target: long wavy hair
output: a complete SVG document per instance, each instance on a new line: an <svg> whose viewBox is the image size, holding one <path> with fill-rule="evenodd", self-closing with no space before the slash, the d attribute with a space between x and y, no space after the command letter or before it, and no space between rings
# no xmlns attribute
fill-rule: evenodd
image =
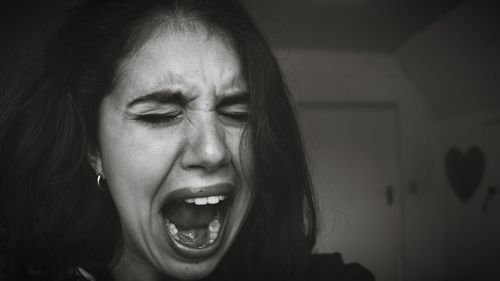
<svg viewBox="0 0 500 281"><path fill-rule="evenodd" d="M42 67L19 87L11 98L1 103L0 120L0 227L5 236L0 241L0 261L3 255L3 273L7 280L71 280L77 278L75 268L80 266L100 280L112 279L110 272L114 252L121 236L119 218L109 192L99 191L95 183L95 176L86 158L87 147L97 144L98 108L103 98L114 86L117 67L125 57L133 53L160 28L169 28L176 18L194 20L226 40L236 50L240 60L250 93L250 116L246 130L254 161L252 181L256 197L249 215L233 245L209 279L218 280L264 279L285 280L299 279L307 264L316 236L316 213L311 183L302 143L289 93L276 60L268 44L239 1L223 0L90 0L70 11L63 26L46 47Z"/></svg>

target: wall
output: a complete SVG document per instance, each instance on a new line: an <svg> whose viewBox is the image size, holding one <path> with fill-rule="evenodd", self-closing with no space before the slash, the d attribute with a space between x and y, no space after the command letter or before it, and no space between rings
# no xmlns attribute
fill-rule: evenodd
<svg viewBox="0 0 500 281"><path fill-rule="evenodd" d="M406 72L441 120L440 125L441 150L439 173L444 191L445 219L445 265L447 280L500 280L500 194L493 197L487 212L483 211L482 205L487 193L487 189L492 185L499 187L500 183L500 121L491 121L500 119L500 81L498 77L500 70L500 18L494 1L469 1L465 2L397 48L396 53ZM485 150L486 158L486 170L483 179L476 192L468 202L462 202L453 192L445 176L444 164L445 154L450 147L456 147L464 151L473 146L477 146Z"/></svg>
<svg viewBox="0 0 500 281"><path fill-rule="evenodd" d="M403 71L396 57L389 54L334 52L323 50L287 50L281 49L276 52L282 65L295 99L299 101L386 102L394 102L398 105L400 120L401 190L398 198L403 201L402 228L404 240L402 265L404 280L442 280L444 276L444 237L442 197L442 187L439 177L439 154L438 127L436 118L414 86Z"/></svg>
<svg viewBox="0 0 500 281"><path fill-rule="evenodd" d="M484 175L476 191L467 202L463 202L456 196L448 182L444 182L445 190L446 215L445 219L446 227L445 235L446 271L449 280L500 280L500 108L489 111L463 116L447 120L441 122L442 155L444 160L446 151L451 147L457 147L463 152L474 145L480 148L485 152L486 166ZM489 200L486 211L482 209L488 190L493 185L499 192Z"/></svg>
<svg viewBox="0 0 500 281"><path fill-rule="evenodd" d="M426 99L440 118L450 118L480 112L485 109L491 110L500 107L500 80L498 76L500 72L500 21L498 5L495 1L469 1L464 2L437 21L426 28L398 47L396 53L405 70L418 87L418 89Z"/></svg>

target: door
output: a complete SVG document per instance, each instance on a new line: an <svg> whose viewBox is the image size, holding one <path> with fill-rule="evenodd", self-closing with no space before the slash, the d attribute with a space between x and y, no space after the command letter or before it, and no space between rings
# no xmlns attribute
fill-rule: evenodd
<svg viewBox="0 0 500 281"><path fill-rule="evenodd" d="M299 105L299 118L304 140L308 154L320 212L320 229L315 251L322 253L341 252L345 262L358 262L372 271L378 280L387 281L399 280L399 254L401 233L399 191L397 127L397 115L396 106L389 104L375 104L303 103Z"/></svg>

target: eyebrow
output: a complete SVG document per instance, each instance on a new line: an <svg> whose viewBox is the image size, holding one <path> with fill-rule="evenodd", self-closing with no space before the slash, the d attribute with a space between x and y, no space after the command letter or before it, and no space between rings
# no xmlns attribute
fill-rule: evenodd
<svg viewBox="0 0 500 281"><path fill-rule="evenodd" d="M186 103L186 98L181 92L175 91L165 90L154 92L136 98L129 102L126 107L129 108L141 103L148 103L148 102L164 104L171 103L176 103L181 104Z"/></svg>
<svg viewBox="0 0 500 281"><path fill-rule="evenodd" d="M218 102L218 107L222 107L235 104L245 104L249 103L250 97L249 99L249 94L246 92L238 92L236 93L221 97L221 99L219 103Z"/></svg>
<svg viewBox="0 0 500 281"><path fill-rule="evenodd" d="M187 104L187 99L181 92L175 91L165 90L154 92L136 98L131 101L125 107L130 108L141 103L154 103L165 104L170 103L183 104ZM246 92L240 92L232 94L221 97L221 101L218 103L218 107L222 107L235 104L240 104L249 103L249 94Z"/></svg>

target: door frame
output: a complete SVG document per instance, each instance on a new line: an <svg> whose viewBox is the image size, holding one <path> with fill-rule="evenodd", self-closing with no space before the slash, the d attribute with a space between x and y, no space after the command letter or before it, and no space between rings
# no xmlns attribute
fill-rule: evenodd
<svg viewBox="0 0 500 281"><path fill-rule="evenodd" d="M401 121L399 103L390 101L332 101L328 100L322 101L315 101L303 100L296 102L296 111L298 118L300 118L298 113L302 111L311 111L334 110L338 109L345 110L375 109L393 111L395 123L394 142L396 146L394 150L396 157L396 175L395 184L399 184L399 188L396 188L395 201L394 205L396 220L399 224L395 228L395 236L397 240L395 244L396 250L396 277L398 281L404 281L405 277L406 267L405 237L404 236L405 230L404 195L402 155L401 130Z"/></svg>

